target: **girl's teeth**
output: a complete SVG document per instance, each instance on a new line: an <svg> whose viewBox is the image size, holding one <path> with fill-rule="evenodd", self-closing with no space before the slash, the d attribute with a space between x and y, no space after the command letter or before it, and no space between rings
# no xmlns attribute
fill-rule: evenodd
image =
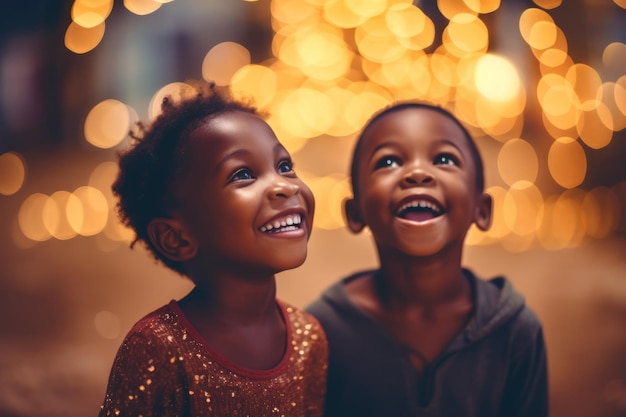
<svg viewBox="0 0 626 417"><path fill-rule="evenodd" d="M288 226L297 225L301 223L301 218L298 214L293 216L289 216L284 219L285 220L279 221L278 220L273 223L269 223L266 225L261 227L260 230L263 232L267 232L273 229L285 228L289 228L286 230L295 230L295 227L288 227Z"/></svg>

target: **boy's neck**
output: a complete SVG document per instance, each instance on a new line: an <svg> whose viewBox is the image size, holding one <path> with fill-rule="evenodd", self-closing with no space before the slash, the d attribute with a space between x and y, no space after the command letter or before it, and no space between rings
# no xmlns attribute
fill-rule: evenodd
<svg viewBox="0 0 626 417"><path fill-rule="evenodd" d="M435 307L470 295L471 289L468 281L465 277L461 268L460 259L456 262L449 259L412 260L408 262L391 262L381 258L381 266L373 278L374 289L380 298L380 302L390 308L401 308L413 306Z"/></svg>

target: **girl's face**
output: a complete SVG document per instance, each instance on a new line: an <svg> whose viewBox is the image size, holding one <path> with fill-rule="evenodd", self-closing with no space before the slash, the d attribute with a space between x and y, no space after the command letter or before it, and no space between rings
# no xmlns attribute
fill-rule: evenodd
<svg viewBox="0 0 626 417"><path fill-rule="evenodd" d="M364 134L359 160L357 180L359 197L346 203L346 213L353 231L358 232L364 225L369 227L380 250L397 250L411 256L429 256L440 252L447 247L461 248L466 234L471 224L475 223L481 228L488 228L491 210L491 198L476 189L476 168L467 139L461 129L449 118L433 110L420 108L408 108L389 113L378 120Z"/></svg>
<svg viewBox="0 0 626 417"><path fill-rule="evenodd" d="M243 112L234 111L222 114L210 120L192 133L189 139L190 165L176 192L181 207L174 214L181 222L198 247L196 259L208 267L230 271L265 273L274 273L299 266L304 262L307 254L307 242L311 232L314 209L314 198L311 191L294 172L290 155L281 144L268 124L255 115Z"/></svg>

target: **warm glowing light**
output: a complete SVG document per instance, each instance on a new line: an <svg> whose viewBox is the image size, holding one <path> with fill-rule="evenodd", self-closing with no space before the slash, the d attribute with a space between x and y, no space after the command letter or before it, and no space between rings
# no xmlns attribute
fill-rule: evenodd
<svg viewBox="0 0 626 417"><path fill-rule="evenodd" d="M597 100L597 90L601 87L602 83L601 77L595 69L588 65L584 64L574 64L567 72L565 77L572 87L573 91L578 98L578 101L582 110L594 110L599 104L599 100Z"/></svg>
<svg viewBox="0 0 626 417"><path fill-rule="evenodd" d="M539 21L532 25L528 34L528 42L531 47L542 50L552 47L556 41L557 37L557 29L555 24L550 21Z"/></svg>
<svg viewBox="0 0 626 417"><path fill-rule="evenodd" d="M92 187L100 191L109 202L109 207L113 208L113 195L111 187L116 178L119 171L117 163L112 161L105 161L96 166L89 177L88 186Z"/></svg>
<svg viewBox="0 0 626 417"><path fill-rule="evenodd" d="M26 168L22 158L17 152L7 152L0 155L0 194L7 196L14 194L22 187L26 174Z"/></svg>
<svg viewBox="0 0 626 417"><path fill-rule="evenodd" d="M602 87L598 92L598 99L601 100L602 104L606 106L611 116L611 125L606 126L615 132L617 132L625 128L626 128L626 114L622 113L615 99L616 97L615 90L622 87L613 82L604 82ZM626 100L626 95L624 95L624 99Z"/></svg>
<svg viewBox="0 0 626 417"><path fill-rule="evenodd" d="M163 86L160 90L155 93L150 102L148 110L150 120L155 118L162 112L162 104L165 97L167 97L175 102L186 97L191 97L197 94L197 90L192 86L186 83L180 82L175 82Z"/></svg>
<svg viewBox="0 0 626 417"><path fill-rule="evenodd" d="M296 26L316 17L319 12L318 8L308 2L288 0L272 0L270 3L270 11L273 19L272 22L273 29L277 32L283 27L290 25Z"/></svg>
<svg viewBox="0 0 626 417"><path fill-rule="evenodd" d="M384 12L387 6L387 0L343 0L348 8L357 15L362 17L369 18L376 16Z"/></svg>
<svg viewBox="0 0 626 417"><path fill-rule="evenodd" d="M43 207L42 217L44 225L50 234L57 239L62 240L67 240L73 238L77 234L71 226L67 214L67 208L71 199L76 198L73 194L67 191L57 191L51 195L49 199L47 199Z"/></svg>
<svg viewBox="0 0 626 417"><path fill-rule="evenodd" d="M64 43L67 49L78 54L84 54L94 49L101 41L104 35L105 29L105 24L104 22L93 27L87 28L81 26L74 22L71 22L68 27L65 33Z"/></svg>
<svg viewBox="0 0 626 417"><path fill-rule="evenodd" d="M544 213L544 203L542 194L539 190L533 183L526 181L520 181L513 184L504 197L503 204L504 219L509 229L514 233L520 236L526 236L535 234L542 222Z"/></svg>
<svg viewBox="0 0 626 417"><path fill-rule="evenodd" d="M477 61L475 70L474 81L479 92L488 99L496 101L507 101L512 99L518 94L521 87L521 82L515 66L508 60L504 57L492 54L486 54Z"/></svg>
<svg viewBox="0 0 626 417"><path fill-rule="evenodd" d="M476 11L467 4L471 2L469 2L454 0L437 0L437 6L442 15L448 19L448 20L452 20L456 15L464 13L476 14Z"/></svg>
<svg viewBox="0 0 626 417"><path fill-rule="evenodd" d="M623 72L626 67L626 44L619 42L613 42L606 46L602 54L602 61L605 67L619 74Z"/></svg>
<svg viewBox="0 0 626 417"><path fill-rule="evenodd" d="M396 35L389 29L384 16L380 16L370 19L356 28L354 35L358 49L362 56L374 62L381 63L396 60L404 54L407 48L401 43Z"/></svg>
<svg viewBox="0 0 626 417"><path fill-rule="evenodd" d="M70 199L67 204L66 213L69 223L73 230L79 234L85 236L91 236L100 233L106 225L109 213L109 208L107 200L101 191L93 187L83 186L75 190L73 193L74 198Z"/></svg>
<svg viewBox="0 0 626 417"><path fill-rule="evenodd" d="M244 98L248 97L253 99L256 106L260 108L264 108L270 104L276 93L278 81L278 75L270 68L259 65L246 65L238 70L233 76L231 82L231 88L233 95L239 98Z"/></svg>
<svg viewBox="0 0 626 417"><path fill-rule="evenodd" d="M347 106L343 109L347 123L356 131L360 130L368 119L376 112L382 108L390 104L392 99L386 91L370 83L353 83L349 88L353 94L350 101Z"/></svg>
<svg viewBox="0 0 626 417"><path fill-rule="evenodd" d="M331 127L327 130L326 134L331 136L342 137L350 135L354 133L356 129L346 120L346 112L343 111L336 115L335 121ZM323 93L328 96L331 101L335 104L336 108L345 109L352 101L354 97L354 93L344 88L338 87L332 87Z"/></svg>
<svg viewBox="0 0 626 417"><path fill-rule="evenodd" d="M500 7L500 0L463 0L463 3L467 6L473 11L480 14L485 14L490 13L496 10Z"/></svg>
<svg viewBox="0 0 626 417"><path fill-rule="evenodd" d="M611 141L613 137L613 129L612 131L613 121L610 111L606 105L602 103L595 109L587 111L582 111L576 127L581 140L590 147L594 149L600 149L608 145Z"/></svg>
<svg viewBox="0 0 626 417"><path fill-rule="evenodd" d="M342 209L342 200L350 195L349 188L345 177L333 176L325 176L323 177L313 177L307 179L307 183L316 197L316 212L315 227L324 230L332 230L344 227L341 211Z"/></svg>
<svg viewBox="0 0 626 417"><path fill-rule="evenodd" d="M582 219L587 235L599 239L605 238L615 231L619 223L620 206L618 198L614 191L606 187L598 187L586 194L582 203Z"/></svg>
<svg viewBox="0 0 626 417"><path fill-rule="evenodd" d="M457 56L461 56L468 54L481 52L482 53L486 52L488 47L488 31L485 23L473 14L464 13L455 15L444 30L444 44L452 53L455 49L460 51L460 53L453 53ZM450 49L449 42L455 47Z"/></svg>
<svg viewBox="0 0 626 417"><path fill-rule="evenodd" d="M39 242L49 240L52 236L51 234L44 225L43 216L44 207L49 199L49 196L39 193L35 193L26 198L22 204L18 213L18 223L21 231L28 239Z"/></svg>
<svg viewBox="0 0 626 417"><path fill-rule="evenodd" d="M526 141L522 139L513 139L506 142L502 147L498 155L497 162L499 174L506 184L511 185L523 180L533 183L536 179L538 171L538 159L534 148Z"/></svg>
<svg viewBox="0 0 626 417"><path fill-rule="evenodd" d="M553 9L560 6L562 2L562 0L533 0L534 3L540 7L544 8L545 9Z"/></svg>
<svg viewBox="0 0 626 417"><path fill-rule="evenodd" d="M430 57L430 62L432 75L442 84L448 87L455 87L459 85L459 77L456 70L457 58L448 53L448 51L443 47L439 47Z"/></svg>
<svg viewBox="0 0 626 417"><path fill-rule="evenodd" d="M492 196L493 201L492 224L490 228L486 233L489 237L497 240L501 239L512 232L507 223L506 217L517 216L517 208L514 206L507 207L507 211L505 214L504 205L504 201L508 191L502 187L497 186L493 186L486 189L487 193Z"/></svg>
<svg viewBox="0 0 626 417"><path fill-rule="evenodd" d="M222 42L210 49L203 59L202 68L202 77L209 82L214 82L218 85L223 86L230 85L232 76L241 68L250 64L250 52L243 46L234 42Z"/></svg>
<svg viewBox="0 0 626 417"><path fill-rule="evenodd" d="M626 115L626 75L622 75L616 82L614 93L614 99L617 106L622 114Z"/></svg>
<svg viewBox="0 0 626 417"><path fill-rule="evenodd" d="M333 80L343 76L349 70L352 54L342 37L342 32L336 28L323 24L300 27L296 32L285 38L278 48L278 55L281 60L290 65L297 68L309 77L320 80Z"/></svg>
<svg viewBox="0 0 626 417"><path fill-rule="evenodd" d="M550 48L542 52L539 57L540 62L544 65L552 68L557 67L563 64L567 61L568 56L567 52L563 51L564 50L554 48Z"/></svg>
<svg viewBox="0 0 626 417"><path fill-rule="evenodd" d="M521 15L519 21L519 26L520 32L524 40L531 46L533 46L532 43L533 39L531 36L532 29L537 23L542 22L546 22L550 23L554 26L554 22L552 18L548 13L543 10L535 8L527 8Z"/></svg>
<svg viewBox="0 0 626 417"><path fill-rule="evenodd" d="M159 9L164 3L154 0L124 0L123 3L126 8L131 12L137 15L147 15L152 13Z"/></svg>
<svg viewBox="0 0 626 417"><path fill-rule="evenodd" d="M584 151L582 147L576 140L566 137L561 137L554 141L549 151L548 158L548 168L553 179L561 186L565 188L573 188L579 186L583 181L585 177L587 169L587 159Z"/></svg>
<svg viewBox="0 0 626 417"><path fill-rule="evenodd" d="M624 9L626 9L626 0L613 0L614 3L620 7Z"/></svg>
<svg viewBox="0 0 626 417"><path fill-rule="evenodd" d="M97 332L100 336L106 339L116 339L120 335L121 327L119 318L116 314L109 311L100 311L95 315L94 320L94 325Z"/></svg>
<svg viewBox="0 0 626 417"><path fill-rule="evenodd" d="M130 129L131 119L131 114L128 107L123 103L114 99L109 99L99 103L91 109L86 118L84 126L85 139L94 146L105 149L114 147L120 143L127 135Z"/></svg>
<svg viewBox="0 0 626 417"><path fill-rule="evenodd" d="M339 111L328 97L320 92L309 88L300 88L292 91L284 97L276 115L284 129L290 134L297 137L305 138L318 136L322 134L332 126L334 119L334 115Z"/></svg>
<svg viewBox="0 0 626 417"><path fill-rule="evenodd" d="M364 23L367 19L366 17L358 14L348 6L346 2L338 0L339 1L325 1L323 8L323 15L326 21L336 27L345 29L354 28ZM287 0L297 4L302 2L293 2L293 0Z"/></svg>
<svg viewBox="0 0 626 417"><path fill-rule="evenodd" d="M537 236L540 242L544 248L553 250L576 246L582 241L585 231L582 223L582 219L580 209L584 196L584 192L577 189L573 189L565 192L556 198L552 197L546 201L546 215Z"/></svg>
<svg viewBox="0 0 626 417"><path fill-rule="evenodd" d="M85 28L92 28L103 23L111 13L113 6L113 0L99 0L95 1L91 0L75 0L72 6L71 13L72 20L77 24Z"/></svg>

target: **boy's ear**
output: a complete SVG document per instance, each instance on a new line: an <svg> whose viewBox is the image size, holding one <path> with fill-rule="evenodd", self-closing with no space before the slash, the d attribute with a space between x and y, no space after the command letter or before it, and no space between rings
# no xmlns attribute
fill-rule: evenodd
<svg viewBox="0 0 626 417"><path fill-rule="evenodd" d="M197 253L197 246L194 241L187 234L179 221L172 219L158 218L151 220L147 227L148 235L151 242L163 256L171 260L181 262L187 261L193 259Z"/></svg>
<svg viewBox="0 0 626 417"><path fill-rule="evenodd" d="M344 212L346 221L348 228L351 232L356 234L361 232L365 227L365 223L362 217L361 211L357 202L353 197L348 199L344 200Z"/></svg>
<svg viewBox="0 0 626 417"><path fill-rule="evenodd" d="M488 230L491 225L492 220L493 202L491 195L486 193L482 193L478 198L476 206L474 212L474 222L478 228L482 231Z"/></svg>

